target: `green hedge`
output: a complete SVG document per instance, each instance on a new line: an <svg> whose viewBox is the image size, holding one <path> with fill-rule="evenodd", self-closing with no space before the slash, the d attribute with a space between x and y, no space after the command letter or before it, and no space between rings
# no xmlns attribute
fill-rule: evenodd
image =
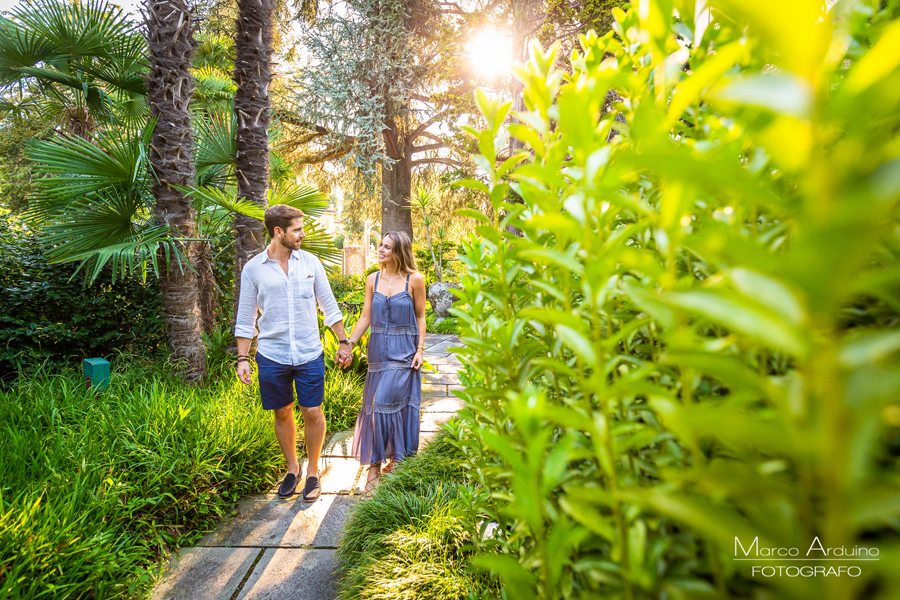
<svg viewBox="0 0 900 600"><path fill-rule="evenodd" d="M110 275L104 274L92 285L84 287L81 274L75 275L76 267L72 265L50 265L42 253L39 234L31 230L21 219L0 213L0 312L0 377L6 380L14 376L20 366L44 362L57 365L73 359L97 356L109 357L116 351L152 352L165 342L164 324L161 318L161 298L155 279L144 284L133 280L120 280L112 284Z"/></svg>
<svg viewBox="0 0 900 600"><path fill-rule="evenodd" d="M501 577L508 598L676 598L900 598L900 547L897 536L900 501L900 232L897 209L900 198L900 6L897 2L841 4L824 13L822 2L717 2L712 13L696 12L692 3L650 1L626 12L615 9L614 34L586 38L566 70L557 70L558 50L537 53L521 73L527 112L505 130L510 105L477 97L489 127L475 135L491 180L469 184L490 197L500 222L470 210L466 216L482 221L462 252L468 268L459 308L466 369L460 376L468 406L459 416L469 434L458 439L470 479L489 493L477 507L500 525L493 540L472 539L487 553L477 564ZM801 558L816 541L827 548L872 549L880 560L860 563L739 561L736 537L746 547L796 549ZM860 567L859 576L759 576L753 566ZM525 142L526 152L497 164L508 133ZM512 185L524 204L503 203Z"/></svg>

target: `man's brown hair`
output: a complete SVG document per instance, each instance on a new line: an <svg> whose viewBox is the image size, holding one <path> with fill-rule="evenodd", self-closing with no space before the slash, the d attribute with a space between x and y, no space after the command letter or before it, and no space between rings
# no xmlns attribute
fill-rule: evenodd
<svg viewBox="0 0 900 600"><path fill-rule="evenodd" d="M270 207L265 210L264 217L265 226L269 234L270 238L274 239L274 229L278 227L285 231L290 227L291 223L294 219L305 217L305 213L301 210L284 204L279 204Z"/></svg>

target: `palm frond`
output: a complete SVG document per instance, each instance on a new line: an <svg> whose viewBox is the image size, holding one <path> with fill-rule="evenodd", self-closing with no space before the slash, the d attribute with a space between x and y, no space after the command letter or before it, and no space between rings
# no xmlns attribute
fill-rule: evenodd
<svg viewBox="0 0 900 600"><path fill-rule="evenodd" d="M120 121L125 123L130 126L137 126L146 123L149 112L148 106L146 102L146 97L142 94L128 94L121 97L115 106L116 112L116 116Z"/></svg>
<svg viewBox="0 0 900 600"><path fill-rule="evenodd" d="M17 72L39 79L59 84L73 89L83 94L87 94L90 83L79 77L56 69L36 66L23 66L15 69Z"/></svg>
<svg viewBox="0 0 900 600"><path fill-rule="evenodd" d="M333 238L322 226L314 222L308 223L304 228L306 235L302 242L302 248L315 256L327 264L336 265L340 264L340 251L334 245Z"/></svg>
<svg viewBox="0 0 900 600"><path fill-rule="evenodd" d="M54 55L54 46L52 42L40 33L23 29L16 23L5 17L0 17L0 85L7 86L20 80L22 76L18 69L35 65Z"/></svg>
<svg viewBox="0 0 900 600"><path fill-rule="evenodd" d="M212 66L206 66L192 71L196 81L196 87L194 93L194 101L207 109L221 111L225 109L230 113L230 104L233 99L236 87L229 75Z"/></svg>
<svg viewBox="0 0 900 600"><path fill-rule="evenodd" d="M321 216L329 206L329 199L317 189L310 186L299 185L292 183L283 183L269 189L267 193L267 199L270 206L277 204L285 204L301 210L306 214L313 217Z"/></svg>
<svg viewBox="0 0 900 600"><path fill-rule="evenodd" d="M194 199L196 209L201 218L214 219L214 209L222 210L235 214L240 214L263 220L265 209L251 202L237 199L237 189L232 186L222 189L211 187L194 186L180 189ZM340 261L340 251L334 247L332 236L326 232L322 226L315 222L308 221L304 228L306 236L303 242L303 248L327 263L336 264ZM290 190L284 190L281 195L269 193L270 204L289 204L307 212L304 206L311 206L310 197L322 196L315 188L295 186ZM287 202L273 201L278 200L288 200Z"/></svg>
<svg viewBox="0 0 900 600"><path fill-rule="evenodd" d="M146 194L149 173L146 152L149 127L142 130L134 126L115 129L97 138L95 144L75 136L61 136L51 141L33 141L26 154L38 164L36 170L45 176L34 180L39 192L30 215L40 221L51 216L83 198L113 190L135 196L142 196Z"/></svg>
<svg viewBox="0 0 900 600"><path fill-rule="evenodd" d="M118 57L114 59L104 59L95 61L95 64L85 64L79 65L79 70L107 84L113 88L122 92L133 94L145 94L144 72L147 68L142 62L132 61L132 65L123 64L129 57Z"/></svg>
<svg viewBox="0 0 900 600"><path fill-rule="evenodd" d="M26 29L40 33L47 39L52 41L60 55L80 56L112 55L112 50L126 38L140 35L137 26L121 8L103 0L89 0L71 4L52 0L36 0L16 5L10 12L13 20L19 23Z"/></svg>
<svg viewBox="0 0 900 600"><path fill-rule="evenodd" d="M45 244L49 248L46 253L51 262L82 262L77 272L84 270L90 281L96 279L105 265L110 262L114 272L113 276L131 274L139 269L145 273L149 269L158 273L157 250L163 245L172 245L171 228L155 224L151 207L140 198L110 189L70 206L54 220L47 223L43 230ZM183 257L179 254L174 257L181 264Z"/></svg>
<svg viewBox="0 0 900 600"><path fill-rule="evenodd" d="M235 148L234 133L236 129L236 124L232 112L223 110L215 112L205 113L201 111L195 111L193 120L196 133L196 146L195 161L199 183L208 184L216 177L220 183L233 183L233 171Z"/></svg>
<svg viewBox="0 0 900 600"><path fill-rule="evenodd" d="M47 253L54 260L80 255L100 247L123 242L131 239L154 218L150 208L140 200L114 189L111 189L75 204L68 206L64 212L51 221L47 221L44 229L46 245L50 248Z"/></svg>
<svg viewBox="0 0 900 600"><path fill-rule="evenodd" d="M232 36L228 35L218 35L201 32L196 36L198 43L194 56L194 65L200 68L209 66L221 71L230 72L233 67L234 45L234 40Z"/></svg>
<svg viewBox="0 0 900 600"><path fill-rule="evenodd" d="M139 273L145 281L148 272L160 275L159 255L162 254L166 265L176 264L179 269L192 269L190 263L180 250L175 239L170 237L171 230L164 226L149 226L137 232L133 238L120 243L108 245L52 261L56 263L82 261L73 277L83 270L88 283L94 282L102 273L103 269L108 263L111 267L113 284L118 276L122 278Z"/></svg>
<svg viewBox="0 0 900 600"><path fill-rule="evenodd" d="M183 188L179 186L180 190L194 199L196 210L200 213L208 212L211 207L219 208L231 213L252 217L260 220L264 219L264 208L250 201L237 199L237 191L235 187L229 186L223 189L214 187L192 186Z"/></svg>

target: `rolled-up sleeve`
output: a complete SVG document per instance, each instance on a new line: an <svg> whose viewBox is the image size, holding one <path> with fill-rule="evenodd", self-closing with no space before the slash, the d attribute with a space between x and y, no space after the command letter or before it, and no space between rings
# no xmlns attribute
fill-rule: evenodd
<svg viewBox="0 0 900 600"><path fill-rule="evenodd" d="M315 293L318 304L323 313L323 319L326 326L330 326L338 321L344 319L342 313L334 296L324 268L319 260L315 260L314 263L316 272L314 286Z"/></svg>
<svg viewBox="0 0 900 600"><path fill-rule="evenodd" d="M256 334L257 300L257 287L253 280L250 270L245 266L241 276L241 280L239 304L236 316L234 337L250 338L251 340Z"/></svg>

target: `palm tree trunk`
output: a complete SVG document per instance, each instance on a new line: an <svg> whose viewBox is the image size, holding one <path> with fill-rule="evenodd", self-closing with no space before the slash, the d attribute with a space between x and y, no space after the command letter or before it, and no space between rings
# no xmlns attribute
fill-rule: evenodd
<svg viewBox="0 0 900 600"><path fill-rule="evenodd" d="M234 79L237 86L235 97L235 112L237 119L236 152L236 173L239 199L247 200L261 206L267 205L266 192L269 182L269 163L268 130L270 115L268 90L271 80L271 62L273 36L274 0L239 0L236 26ZM235 279L234 310L236 314L240 293L240 275L245 264L265 247L266 240L263 222L253 218L238 215L234 222L235 238Z"/></svg>
<svg viewBox="0 0 900 600"><path fill-rule="evenodd" d="M216 327L217 320L218 304L221 291L217 283L210 254L211 250L209 241L200 242L200 251L196 267L198 272L199 302L200 306L203 332L210 335Z"/></svg>
<svg viewBox="0 0 900 600"><path fill-rule="evenodd" d="M176 186L191 186L194 180L193 141L189 107L195 83L189 71L195 44L193 36L196 26L191 10L185 0L147 0L145 18L150 70L146 78L147 94L151 117L156 120L151 143L150 161L155 177L153 191L156 201L156 216L159 223L169 226L178 238L196 238L196 219L191 201ZM182 377L189 383L201 382L206 370L206 355L202 340L198 280L194 266L199 262L200 244L194 241L177 241L179 248L190 264L181 264L173 259L166 264L160 278L168 340L174 360L183 361Z"/></svg>

